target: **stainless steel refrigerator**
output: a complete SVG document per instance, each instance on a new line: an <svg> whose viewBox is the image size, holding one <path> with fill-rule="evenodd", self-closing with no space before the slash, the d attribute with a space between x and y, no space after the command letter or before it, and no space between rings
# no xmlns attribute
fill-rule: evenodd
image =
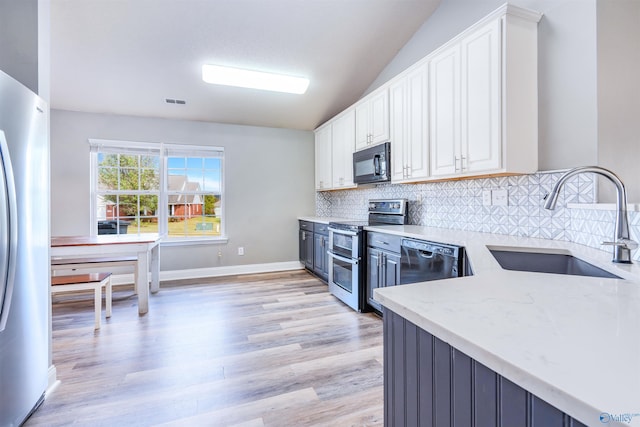
<svg viewBox="0 0 640 427"><path fill-rule="evenodd" d="M42 401L47 384L49 341L48 334L49 312L49 146L47 134L48 110L44 101L17 81L0 71L0 278L0 426L19 426Z"/></svg>

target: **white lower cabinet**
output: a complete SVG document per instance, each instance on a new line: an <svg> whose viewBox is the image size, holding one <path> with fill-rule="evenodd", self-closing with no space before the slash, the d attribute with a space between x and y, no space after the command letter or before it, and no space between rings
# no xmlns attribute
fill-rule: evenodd
<svg viewBox="0 0 640 427"><path fill-rule="evenodd" d="M414 69L390 85L390 123L391 145L392 179L393 183L406 182L426 179L429 175L428 95L428 68L426 63Z"/></svg>

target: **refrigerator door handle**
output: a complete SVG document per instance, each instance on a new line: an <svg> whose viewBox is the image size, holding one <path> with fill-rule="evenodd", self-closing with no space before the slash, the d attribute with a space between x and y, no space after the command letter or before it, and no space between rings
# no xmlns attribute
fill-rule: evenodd
<svg viewBox="0 0 640 427"><path fill-rule="evenodd" d="M18 241L17 204L12 164L4 131L0 130L0 249L3 254L0 258L0 333L5 329L9 313L13 291L16 266L17 246Z"/></svg>

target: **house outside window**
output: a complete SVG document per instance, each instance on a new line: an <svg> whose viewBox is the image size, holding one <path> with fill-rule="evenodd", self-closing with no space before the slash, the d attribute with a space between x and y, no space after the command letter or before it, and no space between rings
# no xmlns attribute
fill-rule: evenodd
<svg viewBox="0 0 640 427"><path fill-rule="evenodd" d="M94 227L92 234L120 234L157 233L165 237L165 241L188 241L224 239L223 200L223 177L224 149L215 147L95 140L90 140L91 150L91 210Z"/></svg>

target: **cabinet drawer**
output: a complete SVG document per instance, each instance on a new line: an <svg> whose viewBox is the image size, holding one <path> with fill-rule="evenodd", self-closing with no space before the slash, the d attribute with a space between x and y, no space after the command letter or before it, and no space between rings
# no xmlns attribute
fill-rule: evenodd
<svg viewBox="0 0 640 427"><path fill-rule="evenodd" d="M314 223L309 221L299 220L299 226L300 230L304 230L313 232L314 230Z"/></svg>
<svg viewBox="0 0 640 427"><path fill-rule="evenodd" d="M328 224L318 223L314 223L314 232L320 234L324 235L328 235Z"/></svg>
<svg viewBox="0 0 640 427"><path fill-rule="evenodd" d="M383 233L375 232L367 232L367 246L372 247L381 248L396 253L400 253L401 242L401 238L400 236Z"/></svg>

